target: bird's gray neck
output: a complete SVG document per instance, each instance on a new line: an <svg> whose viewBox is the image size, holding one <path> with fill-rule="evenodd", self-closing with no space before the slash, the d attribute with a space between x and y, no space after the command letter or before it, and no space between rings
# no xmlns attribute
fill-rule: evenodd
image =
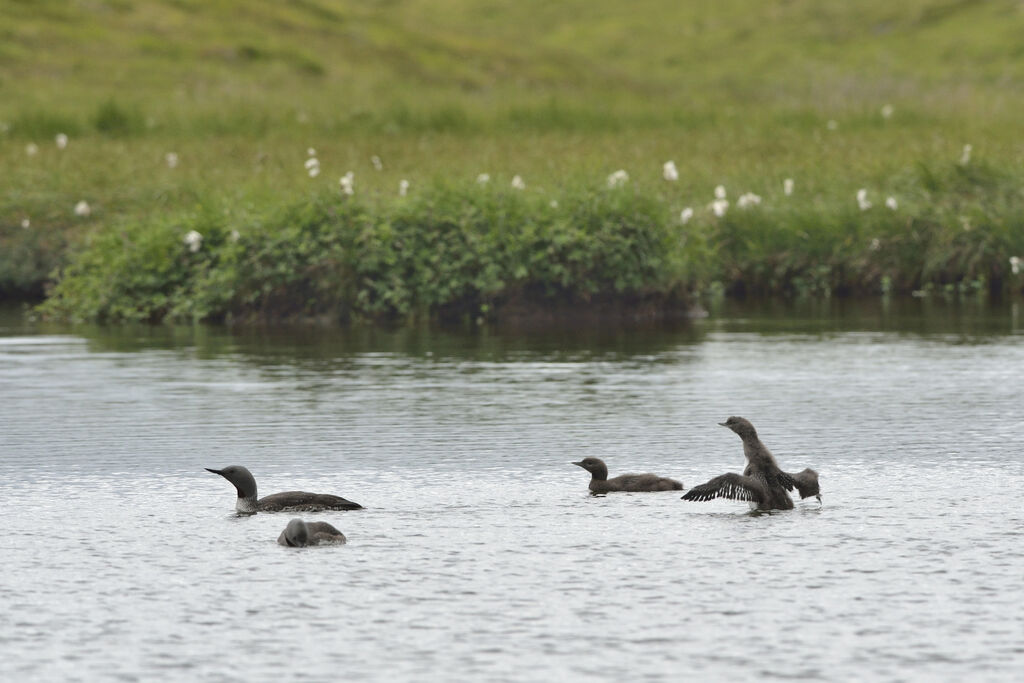
<svg viewBox="0 0 1024 683"><path fill-rule="evenodd" d="M257 500L256 496L243 497L239 496L236 501L236 512L248 514L257 512Z"/></svg>

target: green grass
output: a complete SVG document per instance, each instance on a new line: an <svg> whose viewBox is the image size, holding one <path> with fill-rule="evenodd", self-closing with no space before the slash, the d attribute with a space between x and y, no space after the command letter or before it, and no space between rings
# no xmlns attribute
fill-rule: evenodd
<svg viewBox="0 0 1024 683"><path fill-rule="evenodd" d="M86 262L119 271L125 234L158 234L215 215L229 233L259 222L270 237L288 232L283 217L337 198L338 176L354 171L358 203L376 225L418 205L451 202L452 185L474 206L521 174L528 186L520 198L537 215L507 225L528 245L527 227L554 199L563 207L599 194L608 174L622 167L630 173L628 191L678 239L665 244L659 263L700 262L700 268L665 267L640 289L668 291L721 288L750 292L868 292L932 287L1020 289L1022 283L1008 272L1010 256L1024 256L1024 49L1024 12L1016 1L910 1L903 3L727 0L709 5L647 0L635 3L448 0L394 2L169 0L92 2L0 0L0 220L0 293L39 295L52 284L54 270L73 264L58 289L67 303ZM248 310L236 301L202 307L140 305L106 317L213 316ZM733 206L722 220L706 209L718 183L727 186ZM315 147L324 172L313 180L303 169L307 147ZM444 304L430 297L392 306L393 315ZM736 198L749 190L765 198L756 209L736 211ZM660 165L671 158L679 165L679 182L663 181ZM454 293L448 302L477 303L496 293ZM875 207L861 213L853 194L867 187ZM482 171L492 175L492 189L480 192L473 181ZM698 214L684 229L677 216L688 205ZM611 291L625 272L609 273L601 291ZM73 214L80 199L93 209L87 218ZM957 164L966 143L974 146L969 164ZM782 195L783 178L795 179L794 195ZM410 197L398 198L399 180L410 181ZM58 132L71 137L64 151L53 144ZM429 233L439 225L425 219L411 222ZM882 206L890 194L900 202L896 213ZM181 160L173 170L164 161L170 151ZM420 275L403 270L409 290ZM132 267L161 268L145 258Z"/></svg>

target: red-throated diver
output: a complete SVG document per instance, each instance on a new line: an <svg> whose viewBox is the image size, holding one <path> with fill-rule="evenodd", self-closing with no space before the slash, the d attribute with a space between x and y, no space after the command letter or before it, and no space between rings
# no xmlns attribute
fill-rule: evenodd
<svg viewBox="0 0 1024 683"><path fill-rule="evenodd" d="M347 540L343 533L331 525L325 522L306 522L298 518L291 520L281 533L277 541L280 545L292 547L300 547L316 545L337 544L344 544Z"/></svg>
<svg viewBox="0 0 1024 683"><path fill-rule="evenodd" d="M734 473L723 474L689 490L681 499L693 501L704 501L716 498L725 498L748 501L752 510L793 509L793 503L787 492L796 488L802 498L814 496L821 502L817 471L808 468L796 474L789 474L781 470L772 454L760 440L752 424L744 418L733 416L720 425L730 429L742 438L747 464L742 475Z"/></svg>
<svg viewBox="0 0 1024 683"><path fill-rule="evenodd" d="M222 476L235 486L237 491L236 510L241 513L292 511L346 510L361 509L361 505L335 495L310 493L299 491L293 491L274 494L257 499L257 486L254 478L247 468L235 465L219 470L204 468L208 471Z"/></svg>
<svg viewBox="0 0 1024 683"><path fill-rule="evenodd" d="M590 491L595 494L600 494L612 492L646 492L680 490L684 488L682 483L672 479L660 477L651 473L637 474L625 474L609 479L607 467L600 458L589 457L577 462L570 463L581 467L590 472L592 476L589 486Z"/></svg>

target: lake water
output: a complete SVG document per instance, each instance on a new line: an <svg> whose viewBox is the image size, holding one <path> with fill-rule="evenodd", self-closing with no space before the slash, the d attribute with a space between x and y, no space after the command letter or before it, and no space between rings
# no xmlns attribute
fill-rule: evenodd
<svg viewBox="0 0 1024 683"><path fill-rule="evenodd" d="M65 328L27 324L9 311L0 317L0 499L4 504L0 588L0 680L376 681L729 680L788 678L815 680L1020 680L1024 673L1024 317L1020 306L918 301L830 302L802 306L727 304L690 326L497 332L286 330L233 332L214 328ZM802 501L792 511L753 515L742 501L685 502L677 492L589 497L586 473L569 462L596 455L615 473L649 470L694 485L744 464L739 438L716 424L732 414L748 417L786 470L819 470L824 502ZM247 464L265 494L292 488L340 494L365 505L364 511L301 515L337 525L349 538L348 546L289 549L274 542L292 514L233 515L234 488L202 468Z"/></svg>

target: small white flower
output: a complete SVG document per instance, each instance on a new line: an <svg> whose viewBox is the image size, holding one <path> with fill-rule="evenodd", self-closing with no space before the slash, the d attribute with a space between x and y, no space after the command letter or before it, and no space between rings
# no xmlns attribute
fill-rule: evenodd
<svg viewBox="0 0 1024 683"><path fill-rule="evenodd" d="M21 222L21 228L26 229L30 228L31 223L29 218L24 218Z"/></svg>
<svg viewBox="0 0 1024 683"><path fill-rule="evenodd" d="M35 156L39 150L38 146L34 143L30 143L26 146L25 151L28 156Z"/></svg>
<svg viewBox="0 0 1024 683"><path fill-rule="evenodd" d="M350 196L354 194L354 173L350 171L340 178L339 183L343 194Z"/></svg>
<svg viewBox="0 0 1024 683"><path fill-rule="evenodd" d="M694 211L691 207L687 207L682 210L680 214L680 218L681 222L685 225L694 217Z"/></svg>
<svg viewBox="0 0 1024 683"><path fill-rule="evenodd" d="M375 170L379 171L383 170L383 165L382 161L379 156L373 155L371 158L371 162L375 169Z"/></svg>
<svg viewBox="0 0 1024 683"><path fill-rule="evenodd" d="M554 199L552 199L549 204L549 206L553 209L559 208L558 207L558 201Z"/></svg>
<svg viewBox="0 0 1024 683"><path fill-rule="evenodd" d="M490 177L488 173L482 173L477 176L476 182L482 185L486 184L490 181Z"/></svg>
<svg viewBox="0 0 1024 683"><path fill-rule="evenodd" d="M319 160L315 157L311 157L303 164L310 178L316 178L320 173L321 169Z"/></svg>
<svg viewBox="0 0 1024 683"><path fill-rule="evenodd" d="M399 196L406 196L410 185L409 181L405 179L401 179L399 183Z"/></svg>
<svg viewBox="0 0 1024 683"><path fill-rule="evenodd" d="M308 157L316 157L317 155L315 148L309 147L306 152Z"/></svg>
<svg viewBox="0 0 1024 683"><path fill-rule="evenodd" d="M898 202L895 197L889 196L885 202L885 206L890 209L894 211L898 209Z"/></svg>
<svg viewBox="0 0 1024 683"><path fill-rule="evenodd" d="M794 180L791 178L786 178L783 182L783 190L785 195L788 196L792 195L794 188Z"/></svg>
<svg viewBox="0 0 1024 683"><path fill-rule="evenodd" d="M230 234L230 239L233 243L237 243L239 240L241 235L240 234L238 230L232 230Z"/></svg>
<svg viewBox="0 0 1024 683"><path fill-rule="evenodd" d="M183 241L192 253L198 252L201 246L204 237L197 230L191 230L184 236Z"/></svg>
<svg viewBox="0 0 1024 683"><path fill-rule="evenodd" d="M1012 274L1017 275L1021 273L1021 267L1022 259L1017 256L1012 256L1009 260Z"/></svg>
<svg viewBox="0 0 1024 683"><path fill-rule="evenodd" d="M663 164L663 176L666 181L677 181L679 177L678 171L674 161L670 160Z"/></svg>
<svg viewBox="0 0 1024 683"><path fill-rule="evenodd" d="M727 195L725 187L722 185L717 185L714 191L714 195L716 199L725 199Z"/></svg>
<svg viewBox="0 0 1024 683"><path fill-rule="evenodd" d="M620 169L609 175L607 179L608 188L617 188L625 185L629 178L628 173L624 170Z"/></svg>
<svg viewBox="0 0 1024 683"><path fill-rule="evenodd" d="M203 239L202 235L197 231L191 229L183 238L183 242L188 248L190 252L198 252L201 247Z"/></svg>
<svg viewBox="0 0 1024 683"><path fill-rule="evenodd" d="M870 250L874 251L878 251L880 248L880 240L877 238L873 238L869 246Z"/></svg>
<svg viewBox="0 0 1024 683"><path fill-rule="evenodd" d="M725 214L729 206L729 202L725 199L717 199L711 203L710 207L716 217L723 217Z"/></svg>
<svg viewBox="0 0 1024 683"><path fill-rule="evenodd" d="M168 167L169 168L173 169L177 167L179 162L179 158L177 153L172 152L168 152L165 156L165 161Z"/></svg>
<svg viewBox="0 0 1024 683"><path fill-rule="evenodd" d="M860 210L865 211L871 208L872 204L867 198L867 189L862 188L857 191L856 195L856 199Z"/></svg>
<svg viewBox="0 0 1024 683"><path fill-rule="evenodd" d="M86 201L82 200L75 205L74 210L75 215L82 217L88 217L91 213L91 209L89 205Z"/></svg>
<svg viewBox="0 0 1024 683"><path fill-rule="evenodd" d="M66 148L68 144L69 140L68 136L64 133L60 133L55 136L55 143L58 149L62 150Z"/></svg>
<svg viewBox="0 0 1024 683"><path fill-rule="evenodd" d="M838 129L838 122L835 120L829 120L826 125L827 129L831 131L834 131Z"/></svg>
<svg viewBox="0 0 1024 683"><path fill-rule="evenodd" d="M525 189L526 185L521 176L515 175L511 182L511 187L518 190L522 190Z"/></svg>
<svg viewBox="0 0 1024 683"><path fill-rule="evenodd" d="M959 161L960 165L965 165L969 163L971 157L971 153L973 148L971 144L965 144L963 148L961 157Z"/></svg>
<svg viewBox="0 0 1024 683"><path fill-rule="evenodd" d="M736 205L740 208L748 208L760 204L762 200L760 196L750 192L748 192L740 196Z"/></svg>
<svg viewBox="0 0 1024 683"><path fill-rule="evenodd" d="M894 112L894 107L890 104L885 104L881 109L881 116L885 119L891 118Z"/></svg>

